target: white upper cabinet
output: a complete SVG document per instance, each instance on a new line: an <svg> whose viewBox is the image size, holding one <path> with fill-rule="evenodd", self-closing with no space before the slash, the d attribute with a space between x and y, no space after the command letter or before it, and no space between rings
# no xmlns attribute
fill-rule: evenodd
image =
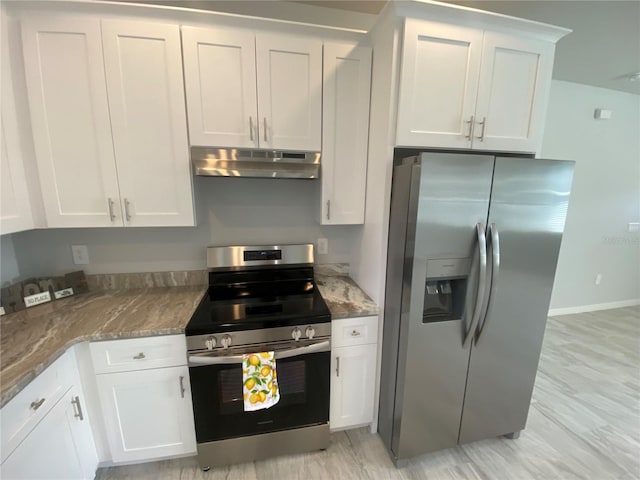
<svg viewBox="0 0 640 480"><path fill-rule="evenodd" d="M302 37L261 34L256 37L253 32L240 29L182 27L185 83L188 109L190 145L221 147L258 148L289 150L320 151L321 146L322 98L322 41Z"/></svg>
<svg viewBox="0 0 640 480"><path fill-rule="evenodd" d="M24 17L22 24L26 78L36 154L48 227L163 226L194 226L194 215L187 133L179 26L145 22L103 20L88 16L50 16Z"/></svg>
<svg viewBox="0 0 640 480"><path fill-rule="evenodd" d="M370 48L340 44L324 44L324 55L323 133L322 142L322 224L364 224L367 159L372 52Z"/></svg>
<svg viewBox="0 0 640 480"><path fill-rule="evenodd" d="M102 60L102 39L99 19L90 17L28 17L22 21L22 35L26 77L35 149L48 227L94 227L122 225L118 207L119 194L108 109L104 67Z"/></svg>
<svg viewBox="0 0 640 480"><path fill-rule="evenodd" d="M135 21L102 20L102 32L106 77L113 138L121 197L121 204L125 225L138 226L194 226L194 215L186 120L179 26Z"/></svg>
<svg viewBox="0 0 640 480"><path fill-rule="evenodd" d="M29 229L34 226L31 204L26 179L26 175L17 123L9 57L6 27L3 16L2 28L5 32L2 38L2 59L1 63L2 87L1 100L2 106L0 136L0 234L12 233Z"/></svg>
<svg viewBox="0 0 640 480"><path fill-rule="evenodd" d="M415 19L407 19L405 25L397 125L397 145L411 147L459 148L484 150L534 152L539 148L551 79L555 43L550 39L536 39L526 35L505 34L492 31Z"/></svg>
<svg viewBox="0 0 640 480"><path fill-rule="evenodd" d="M520 151L535 152L541 140L544 121L544 115L551 79L551 72L553 67L554 47L553 43L530 39L522 39L487 31L484 37L483 58L476 111L476 124L473 143L474 147L489 150Z"/></svg>
<svg viewBox="0 0 640 480"><path fill-rule="evenodd" d="M471 148L471 138L482 52L483 30L419 20L407 19L405 26L404 46L399 101L397 131L397 144L404 146L429 146L449 148Z"/></svg>
<svg viewBox="0 0 640 480"><path fill-rule="evenodd" d="M304 150L319 151L321 146L322 84L322 42L318 40L285 36L261 34L256 38L256 53L260 142L261 147L283 150Z"/></svg>
<svg viewBox="0 0 640 480"><path fill-rule="evenodd" d="M185 76L185 89L187 98L190 141L192 145L226 147L258 148L258 121L256 83L255 38L253 33L244 30L210 29L190 27L182 27L183 56Z"/></svg>

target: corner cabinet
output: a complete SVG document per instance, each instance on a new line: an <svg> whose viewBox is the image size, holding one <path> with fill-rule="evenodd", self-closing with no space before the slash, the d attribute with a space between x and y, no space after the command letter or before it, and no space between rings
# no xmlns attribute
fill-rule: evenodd
<svg viewBox="0 0 640 480"><path fill-rule="evenodd" d="M186 364L186 341L183 335L151 337L91 343L90 349L96 375L96 379L106 434L111 453L111 460L115 463L149 460L196 453L195 431L188 368Z"/></svg>
<svg viewBox="0 0 640 480"><path fill-rule="evenodd" d="M36 154L48 227L173 226L194 226L194 213L183 88L179 26L147 22L107 20L86 16L29 16L21 21L26 79Z"/></svg>
<svg viewBox="0 0 640 480"><path fill-rule="evenodd" d="M88 480L94 478L98 463L98 459L88 412L73 351L68 351L39 375L2 408L0 415L2 421L1 446L2 463L0 467L0 477L9 480L32 480L43 479Z"/></svg>
<svg viewBox="0 0 640 480"><path fill-rule="evenodd" d="M456 148L501 151L536 152L541 141L546 107L550 86L555 46L554 42L469 27L416 19L407 19L405 23L398 110L396 145L410 147Z"/></svg>
<svg viewBox="0 0 640 480"><path fill-rule="evenodd" d="M332 430L338 430L359 427L373 422L377 358L378 316L373 316L341 319L333 319L332 324L331 392L330 401L330 426Z"/></svg>
<svg viewBox="0 0 640 480"><path fill-rule="evenodd" d="M324 44L324 69L322 164L321 224L327 225L350 224L364 224L370 99L372 50L367 47L339 44Z"/></svg>
<svg viewBox="0 0 640 480"><path fill-rule="evenodd" d="M237 29L184 27L182 32L185 84L189 118L189 131L192 145L223 147L262 148L281 150L319 151L321 146L322 52L322 41L310 38L256 33L249 30Z"/></svg>

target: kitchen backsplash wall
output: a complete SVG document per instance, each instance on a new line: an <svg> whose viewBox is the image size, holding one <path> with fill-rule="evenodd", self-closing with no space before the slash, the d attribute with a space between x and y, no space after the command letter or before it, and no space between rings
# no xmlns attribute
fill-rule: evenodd
<svg viewBox="0 0 640 480"><path fill-rule="evenodd" d="M362 226L320 226L317 221L319 206L318 181L274 179L206 178L195 177L194 182L198 227L138 228L46 229L17 233L2 241L2 282L12 281L14 276L26 277L34 275L59 273L83 268L87 274L197 270L206 269L206 247L212 245L254 244L315 243L317 238L324 237L329 240L329 254L317 256L317 263L330 263L349 262L356 232ZM70 245L87 245L90 259L89 265L73 265ZM4 267L6 257L9 264L12 259L18 268ZM9 248L5 249L5 242L12 244L14 252Z"/></svg>

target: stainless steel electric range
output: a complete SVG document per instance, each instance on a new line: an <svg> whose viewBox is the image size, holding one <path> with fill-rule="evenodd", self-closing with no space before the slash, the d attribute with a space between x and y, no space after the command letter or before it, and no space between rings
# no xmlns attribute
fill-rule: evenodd
<svg viewBox="0 0 640 480"><path fill-rule="evenodd" d="M209 247L206 252L209 271L209 288L186 328L190 375L198 450L198 461L201 469L267 458L284 453L296 453L328 448L329 442L330 339L331 315L315 284L313 272L313 244L302 245ZM269 409L244 412L242 354L275 351L280 401Z"/></svg>

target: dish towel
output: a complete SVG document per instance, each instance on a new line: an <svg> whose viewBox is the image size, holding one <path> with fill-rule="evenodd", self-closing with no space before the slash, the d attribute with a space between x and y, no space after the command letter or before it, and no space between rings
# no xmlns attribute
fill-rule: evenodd
<svg viewBox="0 0 640 480"><path fill-rule="evenodd" d="M243 387L244 411L254 411L269 408L278 403L280 396L277 381L276 363L274 351L270 351L243 355Z"/></svg>

